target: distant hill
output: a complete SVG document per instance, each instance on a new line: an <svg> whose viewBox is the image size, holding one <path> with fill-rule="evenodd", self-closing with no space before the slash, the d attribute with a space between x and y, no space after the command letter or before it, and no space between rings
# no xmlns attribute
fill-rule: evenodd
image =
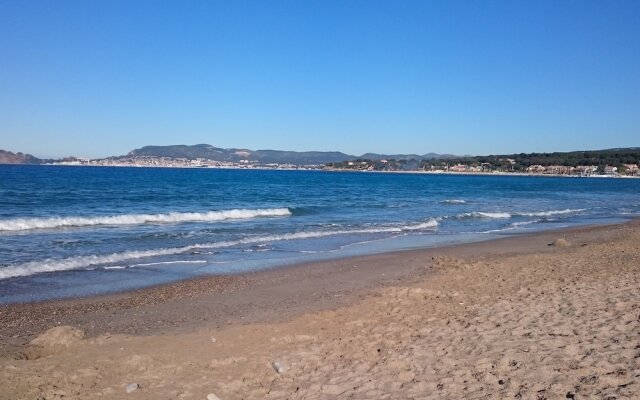
<svg viewBox="0 0 640 400"><path fill-rule="evenodd" d="M475 168L474 172L489 172L493 171L512 172L525 172L531 166L549 167L553 166L557 170L563 170L562 167L573 168L580 166L589 166L602 173L606 173L606 166L614 167L623 174L637 174L637 168L633 165L640 165L640 148L636 147L618 148L600 150L544 153L528 153L476 156L445 157L440 156L429 159L410 159L387 157L375 154L369 154L356 162L345 161L336 163L328 163L330 167L337 169L356 170L391 171L432 170L447 170L454 165L459 171L461 166L470 167L461 169L468 172L471 168Z"/></svg>
<svg viewBox="0 0 640 400"><path fill-rule="evenodd" d="M383 159L404 160L420 160L441 159L445 159L458 158L459 156L448 154L427 153L422 155L414 154L384 154L370 153L366 153L358 157L358 159L370 159L379 160Z"/></svg>
<svg viewBox="0 0 640 400"><path fill-rule="evenodd" d="M602 166L606 165L621 166L624 164L634 164L640 162L640 147L631 147L627 148L616 148L600 150L542 153L525 153L513 154L463 157L452 159L451 161L465 164L474 162L479 163L485 163L498 164L511 159L514 164L526 167L533 165L539 165L546 166L555 165L570 166L574 167L580 165L595 165Z"/></svg>
<svg viewBox="0 0 640 400"><path fill-rule="evenodd" d="M11 151L0 150L0 164L40 164L44 161L40 159L29 154L24 154L20 152L16 153L10 152Z"/></svg>
<svg viewBox="0 0 640 400"><path fill-rule="evenodd" d="M237 162L241 160L247 160L265 164L271 163L305 165L334 163L366 158L385 159L414 159L418 160L438 158L442 159L457 157L452 155L442 155L430 153L424 155L402 154L389 155L368 153L361 156L355 156L339 152L308 151L304 152L273 150L254 150L233 148L227 149L215 147L207 144L192 145L147 146L133 150L126 156L147 156L194 159L199 158L221 161Z"/></svg>

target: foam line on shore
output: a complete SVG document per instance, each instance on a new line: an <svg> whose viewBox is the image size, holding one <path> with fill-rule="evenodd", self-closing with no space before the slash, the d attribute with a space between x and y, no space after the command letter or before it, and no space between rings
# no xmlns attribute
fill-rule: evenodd
<svg viewBox="0 0 640 400"><path fill-rule="evenodd" d="M250 244L291 240L318 238L337 235L355 234L398 233L410 231L432 230L438 227L438 222L435 218L411 225L397 226L382 226L378 227L346 230L324 231L306 231L281 234L250 237L235 240L198 244L180 247L120 252L106 255L94 255L71 257L63 259L50 259L38 261L33 261L16 265L10 265L0 268L0 279L5 279L24 276L28 276L40 273L49 272L68 271L103 264L120 263L127 261L151 257L175 255L205 249L225 248Z"/></svg>

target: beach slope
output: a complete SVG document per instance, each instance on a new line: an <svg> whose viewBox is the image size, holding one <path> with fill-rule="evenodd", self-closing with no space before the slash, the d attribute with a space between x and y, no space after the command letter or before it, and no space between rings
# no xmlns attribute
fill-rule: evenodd
<svg viewBox="0 0 640 400"><path fill-rule="evenodd" d="M621 225L579 229L509 239L505 241L351 259L326 264L325 275L312 275L320 266L288 272L308 293L308 300L294 290L286 296L300 300L276 319L277 309L260 318L255 308L217 303L219 308L230 307L235 317L219 313L216 321L187 317L190 301L197 311L209 299L209 309L215 309L217 296L248 293L253 278L228 278L237 288L226 293L201 291L186 300L180 295L131 304L122 299L99 300L105 305L96 315L96 303L81 301L44 304L47 314L83 308L96 322L75 316L52 319L41 315L37 321L22 320L16 312L36 312L28 306L8 306L1 309L3 350L0 360L1 399L73 399L96 398L119 399L332 399L337 398L406 399L515 398L530 399L587 398L620 399L640 398L640 224L633 222ZM273 307L278 293L267 295L264 287L295 284L275 273L261 275L266 308ZM32 330L39 327L27 343L18 343L20 330ZM359 285L355 278L367 276L367 264L376 278ZM340 275L349 277L335 290L321 282L338 283ZM126 325L135 326L135 334L124 334ZM184 325L180 324L176 307L183 316ZM64 325L77 320L76 327Z"/></svg>

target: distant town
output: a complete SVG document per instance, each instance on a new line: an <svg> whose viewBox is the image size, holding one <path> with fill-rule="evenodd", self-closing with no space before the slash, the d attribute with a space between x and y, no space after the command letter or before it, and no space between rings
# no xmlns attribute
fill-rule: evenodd
<svg viewBox="0 0 640 400"><path fill-rule="evenodd" d="M387 171L392 172L411 171L431 173L484 174L516 174L539 175L588 176L640 176L640 166L636 164L623 164L619 166L607 165L578 165L574 166L560 165L543 165L537 164L524 167L516 163L514 159L501 160L496 164L486 162L465 164L461 163L453 163L446 161L424 161L417 163L413 160L383 160L359 160L327 165L326 169L341 170L370 171ZM407 168L407 164L413 164Z"/></svg>
<svg viewBox="0 0 640 400"><path fill-rule="evenodd" d="M75 158L68 158L51 162L50 165L73 165L96 166L129 167L154 167L177 168L216 168L239 169L282 169L286 170L297 169L323 169L325 165L301 165L286 163L260 163L256 161L243 160L235 161L221 161L202 158L189 159L187 158L175 158L163 156L126 156L124 157L112 157L97 159Z"/></svg>
<svg viewBox="0 0 640 400"><path fill-rule="evenodd" d="M596 176L640 177L640 148L627 148L587 151L478 156L457 156L449 154L401 154L389 155L368 153L358 157L338 152L303 152L268 150L225 149L203 144L202 145L148 146L133 150L126 155L92 159L88 158L70 157L52 160L39 159L31 155L0 150L0 164L33 164L108 167L214 168L243 169L314 170L335 171L443 173L458 174L511 174L573 176L585 177Z"/></svg>

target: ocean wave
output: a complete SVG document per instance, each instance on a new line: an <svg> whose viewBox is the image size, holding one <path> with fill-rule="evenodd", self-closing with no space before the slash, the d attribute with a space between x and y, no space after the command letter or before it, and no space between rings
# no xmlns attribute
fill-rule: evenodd
<svg viewBox="0 0 640 400"><path fill-rule="evenodd" d="M413 225L409 225L402 227L406 230L414 230L431 229L436 228L439 224L438 219L437 219L432 218L422 223L420 223Z"/></svg>
<svg viewBox="0 0 640 400"><path fill-rule="evenodd" d="M540 222L540 220L531 220L527 221L522 221L514 222L506 226L500 228L479 232L484 234L493 233L498 233L508 231L516 230L522 227Z"/></svg>
<svg viewBox="0 0 640 400"><path fill-rule="evenodd" d="M557 215L575 214L587 210L585 209L564 209L562 210L556 210L532 212L515 212L511 213L507 212L471 212L459 214L454 218L461 219L477 218L490 219L506 219L514 217L547 217Z"/></svg>
<svg viewBox="0 0 640 400"><path fill-rule="evenodd" d="M236 240L197 244L180 247L133 251L128 251L103 255L76 256L63 259L50 259L0 267L0 280L4 279L34 275L40 273L66 271L79 269L104 264L121 263L138 259L162 256L167 256L188 253L201 254L198 250L224 248L246 245L291 240L318 238L337 235L360 234L393 233L400 233L409 231L432 230L438 226L438 220L430 219L416 224L400 226L384 226L368 228L337 230L296 232L273 235L254 236Z"/></svg>
<svg viewBox="0 0 640 400"><path fill-rule="evenodd" d="M143 263L139 263L131 265L130 267L142 267L158 265L180 264L200 264L207 263L207 261L205 260L178 260L174 261L163 261L159 262ZM107 268L109 267L104 267Z"/></svg>
<svg viewBox="0 0 640 400"><path fill-rule="evenodd" d="M469 212L467 213L463 213L456 216L457 219L483 218L486 219L504 219L511 218L512 215L510 213L502 212Z"/></svg>
<svg viewBox="0 0 640 400"><path fill-rule="evenodd" d="M167 256L181 253L190 249L189 248L170 248L139 251L128 251L104 255L94 255L78 256L61 259L48 259L40 261L32 261L21 264L8 266L0 268L0 279L4 279L25 276L48 272L54 272L71 270L103 264L120 263L130 260L156 256Z"/></svg>
<svg viewBox="0 0 640 400"><path fill-rule="evenodd" d="M510 224L510 228L517 228L528 225L534 224L540 222L540 220L531 220L529 221L521 221Z"/></svg>
<svg viewBox="0 0 640 400"><path fill-rule="evenodd" d="M272 209L238 209L203 212L175 212L163 214L129 214L108 216L86 217L79 216L73 217L29 218L21 218L5 220L0 220L0 231L20 231L40 229L51 229L67 227L80 227L104 225L136 225L152 223L210 222L229 220L251 219L259 217L267 217L290 216L292 212L287 208L274 208Z"/></svg>
<svg viewBox="0 0 640 400"><path fill-rule="evenodd" d="M290 211L291 215L296 216L315 215L320 213L320 212L317 208L309 207L291 207L287 209Z"/></svg>
<svg viewBox="0 0 640 400"><path fill-rule="evenodd" d="M466 204L467 202L466 200L456 199L449 199L441 201L441 203L446 204Z"/></svg>
<svg viewBox="0 0 640 400"><path fill-rule="evenodd" d="M571 214L577 213L587 210L585 209L566 209L562 210L553 210L549 211L531 212L516 213L515 215L521 216L536 217L543 217L556 215Z"/></svg>

